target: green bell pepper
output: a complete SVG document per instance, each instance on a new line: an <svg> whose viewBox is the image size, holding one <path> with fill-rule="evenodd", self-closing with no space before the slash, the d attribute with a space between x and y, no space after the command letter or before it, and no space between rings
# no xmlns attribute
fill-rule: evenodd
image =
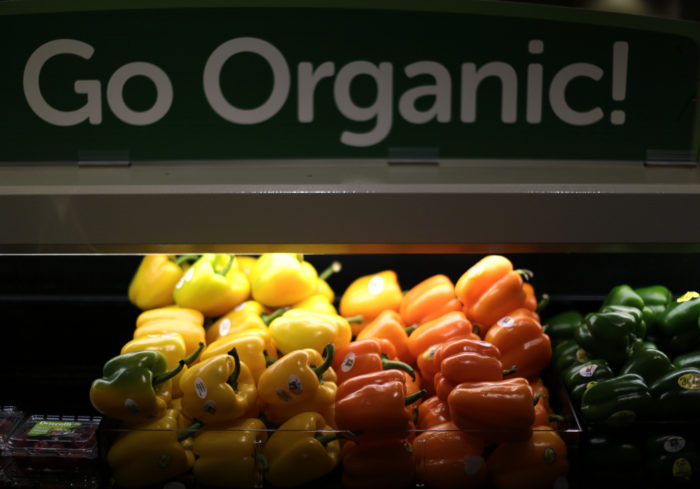
<svg viewBox="0 0 700 489"><path fill-rule="evenodd" d="M623 365L628 357L628 348L633 340L633 336L638 327L638 321L634 315L621 311L609 311L588 314L574 332L574 337L581 347L595 358L601 358L605 360L614 368Z"/></svg>
<svg viewBox="0 0 700 489"><path fill-rule="evenodd" d="M606 361L602 359L596 359L580 364L572 365L562 373L562 379L569 392L572 399L578 404L581 402L583 394L590 386L601 380L612 378L614 375Z"/></svg>
<svg viewBox="0 0 700 489"><path fill-rule="evenodd" d="M642 376L647 384L651 383L674 368L670 360L667 355L658 349L647 348L639 347L632 355L618 373L620 375L629 374L633 373Z"/></svg>
<svg viewBox="0 0 700 489"><path fill-rule="evenodd" d="M700 456L695 442L677 434L654 435L648 438L645 444L646 459L644 464L648 471L651 479L660 487L664 487L688 484L693 482L697 483L698 475L700 471Z"/></svg>
<svg viewBox="0 0 700 489"><path fill-rule="evenodd" d="M700 369L692 367L687 367L670 371L653 382L649 387L650 392L654 400L656 419L667 421L684 421L697 420L700 412Z"/></svg>
<svg viewBox="0 0 700 489"><path fill-rule="evenodd" d="M645 419L652 410L653 399L648 386L640 375L634 374L625 374L613 378L602 380L590 386L583 394L581 402L581 410L584 420L593 424L600 424L613 428L624 428L629 426L639 419Z"/></svg>
<svg viewBox="0 0 700 489"><path fill-rule="evenodd" d="M628 285L623 284L615 287L610 291L604 300L603 306L614 305L630 306L641 310L645 304L643 299L633 288Z"/></svg>
<svg viewBox="0 0 700 489"><path fill-rule="evenodd" d="M675 357L673 361L673 365L677 368L682 368L691 367L700 368L700 350L695 351L680 355Z"/></svg>
<svg viewBox="0 0 700 489"><path fill-rule="evenodd" d="M552 353L552 362L555 366L558 372L562 372L573 365L579 365L591 360L590 355L582 349L575 339L571 338L563 341L553 348Z"/></svg>
<svg viewBox="0 0 700 489"><path fill-rule="evenodd" d="M583 318L582 314L578 311L570 310L571 311L566 311L549 318L543 326L545 332L550 338L553 347L556 347L557 345L565 340L573 338L574 331Z"/></svg>
<svg viewBox="0 0 700 489"><path fill-rule="evenodd" d="M672 293L668 288L662 285L656 285L640 288L633 290L644 300L644 306L643 310L648 332L651 334L655 332L659 319L672 300Z"/></svg>
<svg viewBox="0 0 700 489"><path fill-rule="evenodd" d="M697 349L700 345L700 296L695 296L695 293L688 293L670 304L659 319L658 327L660 332L664 337L664 345L667 351L678 354L688 352Z"/></svg>
<svg viewBox="0 0 700 489"><path fill-rule="evenodd" d="M635 321L635 327L632 333L638 338L644 338L646 335L646 323L643 309L641 310L631 306L617 305L608 305L603 307L597 312L621 312L626 313L634 317Z"/></svg>

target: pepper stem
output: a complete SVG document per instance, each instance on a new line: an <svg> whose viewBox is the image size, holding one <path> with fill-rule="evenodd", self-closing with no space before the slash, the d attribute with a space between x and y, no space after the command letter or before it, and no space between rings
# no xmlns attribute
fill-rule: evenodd
<svg viewBox="0 0 700 489"><path fill-rule="evenodd" d="M413 408L412 419L413 423L416 424L418 423L419 413L419 407L416 405L415 404Z"/></svg>
<svg viewBox="0 0 700 489"><path fill-rule="evenodd" d="M241 365L238 353L236 348L234 347L228 354L234 357L235 363L234 371L227 381L227 382L233 389L236 393L238 390L238 379L240 375Z"/></svg>
<svg viewBox="0 0 700 489"><path fill-rule="evenodd" d="M518 369L517 365L515 365L510 368L511 369L503 370L502 374L504 377L511 374L515 373Z"/></svg>
<svg viewBox="0 0 700 489"><path fill-rule="evenodd" d="M545 293L546 294L543 294L541 299L537 304L535 312L539 313L543 311L549 303L550 299L549 295Z"/></svg>
<svg viewBox="0 0 700 489"><path fill-rule="evenodd" d="M424 396L428 392L424 389L421 389L421 390L410 395L405 397L405 405L409 405L412 404Z"/></svg>
<svg viewBox="0 0 700 489"><path fill-rule="evenodd" d="M344 319L350 323L361 323L364 321L364 317L360 314L361 315L357 315L348 317L344 317Z"/></svg>
<svg viewBox="0 0 700 489"><path fill-rule="evenodd" d="M169 371L156 376L153 378L152 383L153 385L157 385L171 379L177 375L183 369L185 364L184 360L180 360L178 363L178 366Z"/></svg>
<svg viewBox="0 0 700 489"><path fill-rule="evenodd" d="M337 440L344 439L348 439L343 433L337 432L333 433L327 434L316 433L314 436L315 439L325 447L329 443Z"/></svg>
<svg viewBox="0 0 700 489"><path fill-rule="evenodd" d="M525 269L515 269L517 270L513 270L520 275L523 279L523 280L527 281L531 280L534 276L534 274L531 270Z"/></svg>
<svg viewBox="0 0 700 489"><path fill-rule="evenodd" d="M230 270L235 260L235 256L233 255L227 255L229 256L229 260L225 268L221 271L216 273L222 276L226 276L227 274Z"/></svg>
<svg viewBox="0 0 700 489"><path fill-rule="evenodd" d="M382 358L382 365L384 370L390 369L394 369L401 370L409 374L414 381L416 380L414 369L409 365L403 362L396 360L389 360L383 353Z"/></svg>
<svg viewBox="0 0 700 489"><path fill-rule="evenodd" d="M257 465L259 465L262 467L262 471L266 471L265 472L269 470L269 462L267 458L264 454L260 453L255 453L254 452L253 457Z"/></svg>
<svg viewBox="0 0 700 489"><path fill-rule="evenodd" d="M179 432L177 438L178 442L181 442L187 438L191 436L203 426L203 423L200 421L195 419L192 425L185 429Z"/></svg>
<svg viewBox="0 0 700 489"><path fill-rule="evenodd" d="M406 333L408 337L409 336L416 330L418 326L416 325L412 325L403 329Z"/></svg>
<svg viewBox="0 0 700 489"><path fill-rule="evenodd" d="M205 346L203 342L199 342L198 348L188 356L183 359L184 364L189 366L191 363L195 361Z"/></svg>
<svg viewBox="0 0 700 489"><path fill-rule="evenodd" d="M472 329L473 333L479 336L481 336L481 328L478 324L474 324Z"/></svg>
<svg viewBox="0 0 700 489"><path fill-rule="evenodd" d="M181 255L172 261L177 265L181 265L186 262L193 261L197 260L200 256L201 255L191 254L187 254L185 255Z"/></svg>
<svg viewBox="0 0 700 489"><path fill-rule="evenodd" d="M326 345L325 350L326 357L323 363L317 367L313 367L312 369L316 374L320 382L324 373L332 364L334 353L334 343L330 343Z"/></svg>
<svg viewBox="0 0 700 489"><path fill-rule="evenodd" d="M533 405L537 405L539 401L542 397L545 397L545 394L541 392L538 392L533 399Z"/></svg>
<svg viewBox="0 0 700 489"><path fill-rule="evenodd" d="M263 354L265 359L266 365L266 367L271 365L277 361L278 360L274 358L269 356L266 349L265 351L264 349Z"/></svg>
<svg viewBox="0 0 700 489"><path fill-rule="evenodd" d="M560 422L565 420L566 419L565 417L558 414L557 414L552 413L548 414L548 420L551 421L556 421Z"/></svg>
<svg viewBox="0 0 700 489"><path fill-rule="evenodd" d="M281 316L291 308L286 306L277 309L269 314L263 314L260 316L263 321L265 325L269 325L273 320Z"/></svg>
<svg viewBox="0 0 700 489"><path fill-rule="evenodd" d="M334 261L325 269L319 274L318 278L321 280L327 280L332 274L337 273L342 269L342 264L338 261Z"/></svg>

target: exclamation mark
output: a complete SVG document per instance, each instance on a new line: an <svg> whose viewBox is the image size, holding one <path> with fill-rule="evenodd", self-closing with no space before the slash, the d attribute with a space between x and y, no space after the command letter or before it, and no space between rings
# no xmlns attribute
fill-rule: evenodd
<svg viewBox="0 0 700 489"><path fill-rule="evenodd" d="M628 58L629 46L627 42L621 41L614 43L613 48L612 92L612 97L614 101L624 101L626 97L627 74L628 66ZM625 112L621 110L612 110L610 117L612 125L621 125L625 123Z"/></svg>

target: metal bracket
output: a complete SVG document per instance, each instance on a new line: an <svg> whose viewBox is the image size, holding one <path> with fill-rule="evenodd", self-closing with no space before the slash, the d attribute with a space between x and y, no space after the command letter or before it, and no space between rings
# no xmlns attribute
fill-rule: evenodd
<svg viewBox="0 0 700 489"><path fill-rule="evenodd" d="M87 151L78 151L78 167L129 167L131 163L128 150L87 150Z"/></svg>
<svg viewBox="0 0 700 489"><path fill-rule="evenodd" d="M439 148L403 147L399 147L395 148L389 148L388 164L392 166L411 165L424 165L435 166L439 165Z"/></svg>
<svg viewBox="0 0 700 489"><path fill-rule="evenodd" d="M698 166L697 156L693 155L692 151L678 150L647 150L646 158L644 162L645 166L660 167L682 167L693 168Z"/></svg>

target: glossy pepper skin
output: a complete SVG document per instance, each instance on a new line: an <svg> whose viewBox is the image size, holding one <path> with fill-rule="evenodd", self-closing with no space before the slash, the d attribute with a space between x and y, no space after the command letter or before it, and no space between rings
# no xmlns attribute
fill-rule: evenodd
<svg viewBox="0 0 700 489"><path fill-rule="evenodd" d="M265 445L262 453L266 457L269 468L265 475L265 479L275 487L289 487L300 486L320 478L329 473L338 466L340 459L340 443L336 440L330 441L322 436L332 429L320 414L312 412L305 412L292 417L281 426L269 439Z"/></svg>
<svg viewBox="0 0 700 489"><path fill-rule="evenodd" d="M449 409L447 403L436 396L432 396L420 403L418 408L416 424L416 428L420 430L425 430L430 429L433 427L450 421Z"/></svg>
<svg viewBox="0 0 700 489"><path fill-rule="evenodd" d="M260 256L251 270L250 277L252 298L268 307L275 308L292 305L313 295L318 288L318 274L315 268L309 262L305 261L303 255L288 253L267 253Z"/></svg>
<svg viewBox="0 0 700 489"><path fill-rule="evenodd" d="M491 325L514 310L523 307L527 298L526 292L523 288L523 279L520 271L514 270L511 261L501 255L490 255L483 258L464 273L458 280L455 287L457 296L463 305L463 309L468 319L482 328L481 335L485 334Z"/></svg>
<svg viewBox="0 0 700 489"><path fill-rule="evenodd" d="M139 424L160 417L166 410L170 397L162 392L171 393L170 379L179 372L181 368L167 372L167 358L161 351L138 351L117 356L109 360L103 367L103 377L92 382L90 390L90 401L95 408L105 416L131 424Z"/></svg>
<svg viewBox="0 0 700 489"><path fill-rule="evenodd" d="M238 353L240 359L248 368L256 384L262 372L267 368L267 358L266 353L268 347L262 334L248 333L243 332L221 338L210 344L205 348L200 357L200 362L203 362L215 356L226 354L235 348Z"/></svg>
<svg viewBox="0 0 700 489"><path fill-rule="evenodd" d="M164 354L167 360L167 369L171 370L176 368L181 360L186 357L186 347L183 337L178 333L165 333L167 334L149 335L134 339L126 343L122 348L120 353L123 354L141 351L159 351ZM189 367L184 365L181 370L172 380L172 397L180 397L182 393L179 387L179 380L182 375Z"/></svg>
<svg viewBox="0 0 700 489"><path fill-rule="evenodd" d="M283 354L291 353L297 350L308 349L313 349L320 353L324 351L327 344L332 343L336 349L342 348L350 343L352 336L351 327L346 319L337 315L291 309L272 321L269 326L269 331L278 350Z"/></svg>
<svg viewBox="0 0 700 489"><path fill-rule="evenodd" d="M611 312L590 313L586 316L581 324L576 328L574 336L579 345L586 351L591 353L593 357L605 359L613 368L618 368L624 364L628 356L627 350L633 340L632 335L637 327L637 320L632 315L625 312Z"/></svg>
<svg viewBox="0 0 700 489"><path fill-rule="evenodd" d="M630 306L640 310L645 306L644 301L642 298L633 288L626 284L620 284L622 285L615 286L608 294L604 300L603 306L612 305Z"/></svg>
<svg viewBox="0 0 700 489"><path fill-rule="evenodd" d="M356 376L388 369L395 369L404 371L415 377L414 369L408 364L390 359L395 357L396 351L390 341L373 338L360 339L336 350L332 367L337 372L339 386L346 380Z"/></svg>
<svg viewBox="0 0 700 489"><path fill-rule="evenodd" d="M204 323L204 317L201 312L190 308L183 308L176 305L171 305L145 310L139 314L136 320L136 329L152 321L173 320L183 320L191 322L193 325L202 327Z"/></svg>
<svg viewBox="0 0 700 489"><path fill-rule="evenodd" d="M574 310L570 310L558 314L548 319L543 326L545 333L549 336L552 343L552 347L555 348L559 344L566 340L573 339L574 331L583 319L583 315L578 311Z"/></svg>
<svg viewBox="0 0 700 489"><path fill-rule="evenodd" d="M363 319L363 323L352 323L353 335L357 336L363 328L385 310L399 311L400 305L404 295L399 284L397 274L391 270L386 270L375 274L359 277L351 283L341 296L339 308L340 314L345 317L361 315Z"/></svg>
<svg viewBox="0 0 700 489"><path fill-rule="evenodd" d="M591 360L590 356L573 338L571 339L564 340L554 347L552 353L552 364L556 367L557 371L562 372L570 367L574 365L581 364Z"/></svg>
<svg viewBox="0 0 700 489"><path fill-rule="evenodd" d="M700 317L700 297L695 297L693 293L689 293L675 301L672 301L660 318L658 323L659 333L663 336L666 347L663 351L669 351L673 354L679 354L688 352L698 348L700 344L700 329L699 325ZM693 297L687 300L684 297Z"/></svg>
<svg viewBox="0 0 700 489"><path fill-rule="evenodd" d="M242 417L255 406L257 392L254 380L248 367L239 360L237 352L233 349L232 354L217 355L192 366L180 379L180 385L183 392L182 406L183 412L188 418L198 420L207 425L219 425L230 422Z"/></svg>
<svg viewBox="0 0 700 489"><path fill-rule="evenodd" d="M382 371L361 375L347 380L339 386L336 398L336 422L339 429L362 433L371 436L378 434L382 436L397 437L406 437L412 420L412 413L406 406L416 399L407 398L406 379L404 373L398 370L384 370ZM419 392L415 398L422 396L424 392Z"/></svg>
<svg viewBox="0 0 700 489"><path fill-rule="evenodd" d="M700 350L676 356L673 360L673 366L678 369L683 368L689 367L700 368Z"/></svg>
<svg viewBox="0 0 700 489"><path fill-rule="evenodd" d="M158 419L122 434L110 448L107 454L107 462L112 471L112 476L119 487L132 488L146 487L169 480L186 472L194 465L195 457L191 450L185 448L178 438L178 434L186 427L183 419L176 411L171 409Z"/></svg>
<svg viewBox="0 0 700 489"><path fill-rule="evenodd" d="M260 482L258 475L262 473L264 463L256 455L268 438L268 434L265 424L258 418L248 418L239 420L212 430L201 430L194 438L192 449L197 458L193 467L193 473L198 483L206 486L228 488L250 488L257 487Z"/></svg>
<svg viewBox="0 0 700 489"><path fill-rule="evenodd" d="M673 370L660 377L649 385L649 389L654 400L655 417L660 420L679 421L696 420L700 409L700 368L686 367L679 369Z"/></svg>
<svg viewBox="0 0 700 489"><path fill-rule="evenodd" d="M653 401L649 388L642 377L636 374L626 374L616 377L602 380L590 386L583 394L581 402L581 410L583 418L589 423L603 425L615 428L622 428L630 426L638 420L648 418L652 408Z"/></svg>
<svg viewBox="0 0 700 489"><path fill-rule="evenodd" d="M448 397L449 411L453 421L459 428L466 430L473 430L473 434L492 441L510 441L527 439L530 435L535 414L534 409L534 392L525 378L515 378L493 382L475 382L458 384L450 393Z"/></svg>
<svg viewBox="0 0 700 489"><path fill-rule="evenodd" d="M644 301L644 312L648 330L649 333L655 333L660 318L673 299L672 292L666 287L662 285L654 285L652 286L638 288L634 290Z"/></svg>
<svg viewBox="0 0 700 489"><path fill-rule="evenodd" d="M415 474L413 455L413 447L409 441L400 439L388 438L359 443L348 441L342 446L341 453L342 472L341 479L344 489L407 489L413 486Z"/></svg>
<svg viewBox="0 0 700 489"><path fill-rule="evenodd" d="M250 294L250 285L246 276L237 266L236 257L232 255L204 254L189 268L175 288L173 295L176 304L181 307L192 308L198 310L208 317L218 317L232 310L247 299Z"/></svg>
<svg viewBox="0 0 700 489"><path fill-rule="evenodd" d="M451 311L435 319L422 324L409 335L408 340L408 348L412 356L416 357L432 346L454 339L470 337L473 331L472 324L461 311Z"/></svg>
<svg viewBox="0 0 700 489"><path fill-rule="evenodd" d="M168 255L156 254L154 255L147 255L143 257L128 287L128 296L131 303L142 310L153 309L173 304L173 290L185 272L180 265L175 262L174 256Z"/></svg>
<svg viewBox="0 0 700 489"><path fill-rule="evenodd" d="M571 397L575 402L580 403L584 392L595 382L613 377L614 373L606 361L602 359L595 359L581 364L576 364L571 366L562 372L562 379L569 392Z"/></svg>
<svg viewBox="0 0 700 489"><path fill-rule="evenodd" d="M480 438L461 430L453 422L447 422L433 426L429 431L421 433L413 442L417 477L431 487L437 489L453 489L482 487L486 482L488 472L486 462L482 455L484 451L484 441Z"/></svg>
<svg viewBox="0 0 700 489"><path fill-rule="evenodd" d="M441 345L436 354L440 368L440 372L447 382L454 384L459 384L465 382L490 381L503 380L504 370L500 353L497 347L487 342L465 339Z"/></svg>
<svg viewBox="0 0 700 489"><path fill-rule="evenodd" d="M267 330L267 325L261 316L266 312L266 308L261 304L255 301L248 300L242 303L232 311L230 311L217 319L206 331L206 340L208 345L222 337L228 336L240 332L255 329Z"/></svg>
<svg viewBox="0 0 700 489"><path fill-rule="evenodd" d="M201 343L205 343L205 331L203 326L194 324L192 321L185 319L164 319L156 320L154 319L135 329L133 333L133 338L136 339L153 335L177 333L181 335L185 343L186 351L188 355L195 351Z"/></svg>
<svg viewBox="0 0 700 489"><path fill-rule="evenodd" d="M484 340L492 344L500 350L503 367L509 369L517 365L517 371L508 375L511 377L515 376L522 377L536 377L550 363L552 352L550 338L544 332L539 322L530 316L522 315L511 315L500 318L486 333Z"/></svg>
<svg viewBox="0 0 700 489"><path fill-rule="evenodd" d="M364 328L357 336L356 340L360 340L370 338L387 339L392 343L396 350L396 354L399 360L409 364L413 364L415 360L408 347L408 335L406 331L406 327L399 313L393 310L385 310L369 323Z"/></svg>
<svg viewBox="0 0 700 489"><path fill-rule="evenodd" d="M619 375L634 373L642 376L645 381L648 385L674 368L670 360L666 354L659 350L654 348L638 348L630 357L618 372Z"/></svg>
<svg viewBox="0 0 700 489"><path fill-rule="evenodd" d="M700 454L695 441L677 434L662 434L649 437L644 444L645 464L652 479L659 487L691 486L697 483L700 478L698 474L700 467Z"/></svg>
<svg viewBox="0 0 700 489"><path fill-rule="evenodd" d="M462 304L456 296L454 284L446 275L438 274L432 276L413 287L404 295L399 308L399 312L405 324L412 325L418 325L441 316L448 312L461 310Z"/></svg>
<svg viewBox="0 0 700 489"><path fill-rule="evenodd" d="M509 442L499 445L488 457L486 462L489 473L489 481L495 489L532 489L556 487L556 481L567 476L569 469L566 444L557 433L547 426L534 428L531 437L527 440L516 442Z"/></svg>

